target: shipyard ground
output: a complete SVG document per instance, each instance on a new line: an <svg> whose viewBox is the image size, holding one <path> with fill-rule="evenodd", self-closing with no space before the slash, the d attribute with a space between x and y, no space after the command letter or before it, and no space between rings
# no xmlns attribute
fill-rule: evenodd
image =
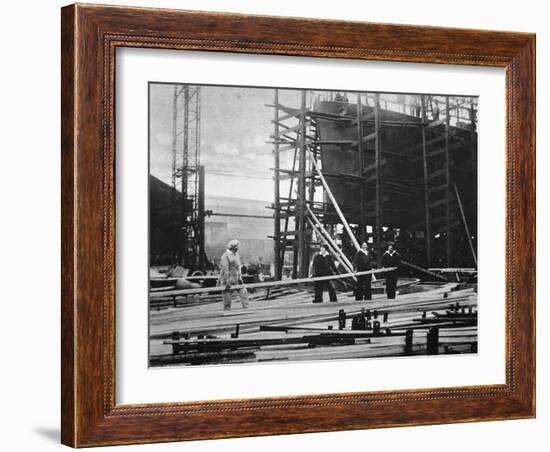
<svg viewBox="0 0 550 452"><path fill-rule="evenodd" d="M438 284L417 284L405 285L395 300L388 300L385 294L374 294L371 301L355 301L352 293L339 293L338 302L312 303L313 294L309 290L280 288L276 292L260 290L250 294L249 308L244 309L234 294L232 310L224 312L220 294L206 294L175 298L156 298L150 307L150 366L225 364L256 362L366 358L434 354L477 353L477 286L460 283Z"/></svg>

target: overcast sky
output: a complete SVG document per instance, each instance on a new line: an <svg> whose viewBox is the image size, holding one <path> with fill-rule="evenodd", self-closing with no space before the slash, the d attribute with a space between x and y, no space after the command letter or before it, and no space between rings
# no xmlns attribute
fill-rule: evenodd
<svg viewBox="0 0 550 452"><path fill-rule="evenodd" d="M261 88L242 88L203 86L201 90L201 143L200 160L206 171L206 196L228 196L273 202L273 164L272 144L266 143L273 132L273 109L265 106L274 102L274 90ZM153 175L171 184L172 134L172 110L174 85L152 84L150 92L150 170ZM280 101L291 107L300 107L300 92L296 90L280 91Z"/></svg>
<svg viewBox="0 0 550 452"><path fill-rule="evenodd" d="M252 88L213 86L201 86L201 129L200 162L205 166L206 176L205 189L207 197L218 196L233 197L273 202L274 189L273 184L273 145L268 143L275 128L271 122L274 117L274 109L265 105L274 103L274 90L269 88ZM171 182L173 102L174 84L151 84L150 90L150 170L152 174L167 183ZM301 101L301 90L279 90L279 102L288 107L299 108ZM281 156L281 168L291 168L291 152L283 152ZM382 108L387 108L387 104L400 95L384 94ZM321 92L308 91L307 106ZM286 182L281 183L281 192L286 193ZM182 149L182 135L178 147ZM453 102L458 99L453 96Z"/></svg>

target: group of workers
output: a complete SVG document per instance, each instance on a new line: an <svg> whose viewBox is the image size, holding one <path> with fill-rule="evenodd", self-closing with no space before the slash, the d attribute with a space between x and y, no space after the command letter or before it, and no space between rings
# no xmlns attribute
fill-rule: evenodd
<svg viewBox="0 0 550 452"><path fill-rule="evenodd" d="M220 272L218 280L218 286L223 287L222 295L224 311L229 311L231 307L233 286L241 285L238 291L240 301L244 309L248 307L248 292L244 286L241 271L241 262L238 252L240 244L238 240L234 239L229 242L227 249L221 257L220 264ZM310 277L315 278L338 275L339 273L327 245L322 245L320 252L314 255L310 267ZM363 243L360 250L356 253L353 259L353 265L355 272L359 273L372 270L374 265L367 243ZM330 302L337 302L337 296L333 280L329 279L314 280L314 303L323 303L323 292L327 289ZM355 301L372 300L372 291L371 286L372 274L357 275L355 295ZM382 268L397 267L401 266L401 258L395 247L394 243L390 242L381 259ZM396 270L384 272L386 283L386 294L388 299L395 299L398 278Z"/></svg>
<svg viewBox="0 0 550 452"><path fill-rule="evenodd" d="M333 259L329 252L328 245L323 245L320 252L313 257L312 263L310 269L310 277L314 278L337 275L338 273ZM354 270L358 273L368 271L373 269L374 265L367 243L363 243L360 250L356 253L353 259L353 264ZM371 286L372 274L365 274L356 276L355 300L359 301L372 299L372 290ZM328 291L330 302L336 302L337 298L333 280L328 279L324 280L314 281L314 303L321 303L323 300L323 293L325 289ZM398 267L401 265L401 259L399 254L395 248L394 243L390 242L381 259L383 268ZM398 278L396 270L385 272L386 286L386 294L388 299L395 299Z"/></svg>

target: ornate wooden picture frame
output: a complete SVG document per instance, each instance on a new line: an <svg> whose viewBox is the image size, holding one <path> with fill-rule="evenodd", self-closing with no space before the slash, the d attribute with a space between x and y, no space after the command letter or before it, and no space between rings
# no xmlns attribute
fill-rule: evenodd
<svg viewBox="0 0 550 452"><path fill-rule="evenodd" d="M152 9L78 5L62 8L62 375L62 443L75 447L188 440L492 420L535 417L535 38L534 34L288 18ZM506 72L506 383L499 385L313 395L303 396L117 406L115 399L115 86L116 49L123 47L206 51L500 67Z"/></svg>

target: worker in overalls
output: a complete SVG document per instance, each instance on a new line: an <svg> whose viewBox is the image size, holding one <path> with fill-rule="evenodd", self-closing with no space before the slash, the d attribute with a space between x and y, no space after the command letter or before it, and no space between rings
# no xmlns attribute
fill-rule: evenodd
<svg viewBox="0 0 550 452"><path fill-rule="evenodd" d="M237 239L229 241L228 248L221 257L220 262L220 272L218 280L218 286L223 287L222 295L224 311L228 311L231 310L232 298L232 291L231 287L235 285L244 284L242 279L241 270L241 261L238 252L240 243ZM242 287L238 290L243 309L248 307L248 293L245 287Z"/></svg>
<svg viewBox="0 0 550 452"><path fill-rule="evenodd" d="M356 285L355 298L356 301L367 300L372 300L371 287L372 274L368 274L357 276L357 281ZM362 272L372 270L372 264L368 249L367 243L362 243L361 249L356 253L353 260L353 264L356 272Z"/></svg>
<svg viewBox="0 0 550 452"><path fill-rule="evenodd" d="M393 242L389 242L387 250L382 257L382 267L399 267L401 264L401 258L399 254L395 249L395 246ZM395 299L396 294L396 290L398 279L397 273L398 269L385 273L386 283L386 293L388 299Z"/></svg>

